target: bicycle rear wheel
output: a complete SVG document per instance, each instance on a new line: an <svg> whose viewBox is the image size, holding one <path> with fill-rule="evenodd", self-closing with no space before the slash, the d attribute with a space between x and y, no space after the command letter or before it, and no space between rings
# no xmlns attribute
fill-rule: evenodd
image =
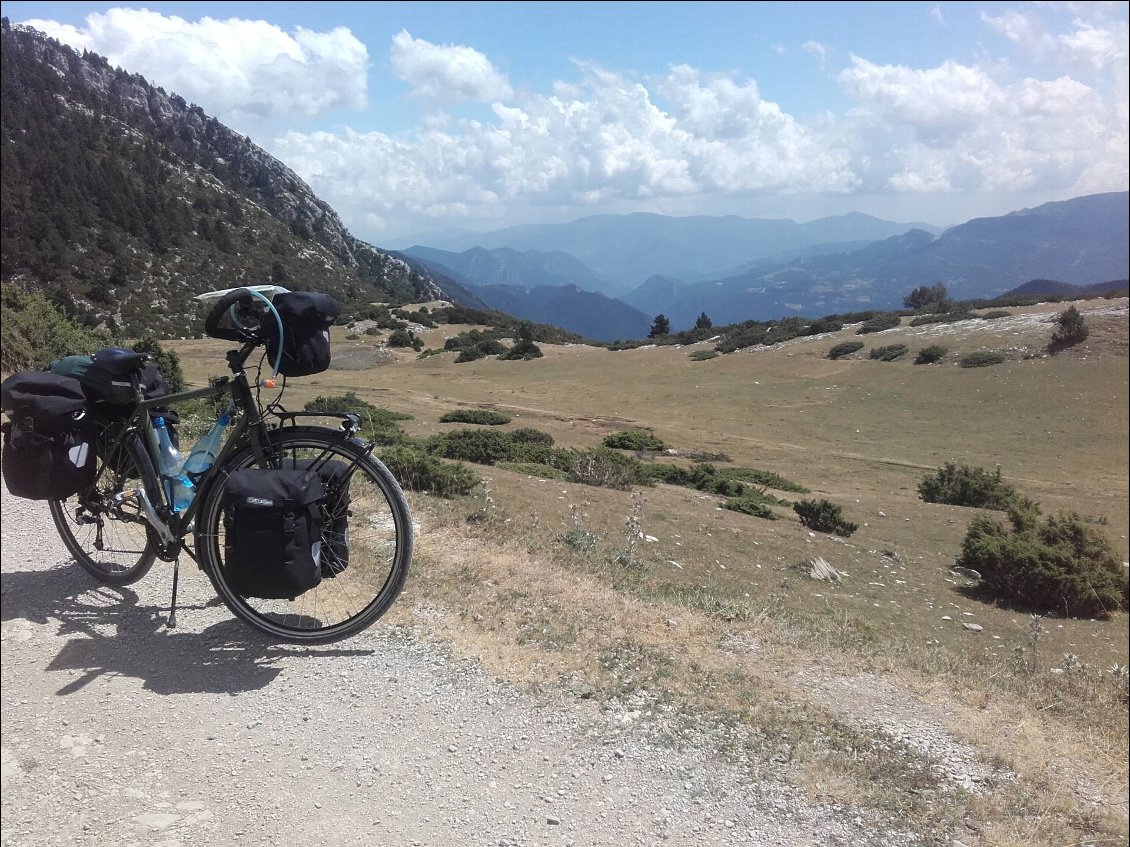
<svg viewBox="0 0 1130 847"><path fill-rule="evenodd" d="M323 468L327 462L339 463L328 467L345 468L345 476L334 480L344 487L344 496L327 497L322 544L322 578L319 584L292 600L243 597L231 587L231 570L239 564L228 560L223 504L228 477L237 469L255 467L255 458L249 446L232 457L202 495L204 499L197 520L196 549L199 560L222 600L237 618L276 638L297 643L324 643L346 638L366 628L387 611L400 592L409 573L413 545L411 521L407 504L394 476L356 440L339 431L317 427L290 427L270 432L269 451L272 468Z"/></svg>
<svg viewBox="0 0 1130 847"><path fill-rule="evenodd" d="M114 496L126 490L142 488L148 491L158 491L158 484L150 460L136 436L130 434L118 449L109 455L100 450L98 470L94 485L65 500L49 501L49 509L57 530L68 550L79 565L101 583L120 586L134 583L146 575L154 563L156 552L148 540L148 524L136 498L115 502Z"/></svg>

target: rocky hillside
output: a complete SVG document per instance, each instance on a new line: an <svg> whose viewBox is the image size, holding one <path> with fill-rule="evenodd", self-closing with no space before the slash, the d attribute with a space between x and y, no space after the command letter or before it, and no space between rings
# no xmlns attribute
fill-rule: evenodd
<svg viewBox="0 0 1130 847"><path fill-rule="evenodd" d="M324 290L349 303L466 299L465 291L444 289L442 277L352 237L336 214L296 174L245 137L236 134L200 109L91 53L80 54L34 30L4 22L2 26L2 114L0 118L2 245L0 279L43 293L68 312L91 324L125 332L180 336L198 331L199 315L192 296L212 289L273 281L292 289Z"/></svg>

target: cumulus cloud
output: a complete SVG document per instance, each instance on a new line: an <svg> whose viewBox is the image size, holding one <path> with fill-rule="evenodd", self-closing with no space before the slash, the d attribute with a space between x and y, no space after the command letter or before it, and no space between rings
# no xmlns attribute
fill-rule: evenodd
<svg viewBox="0 0 1130 847"><path fill-rule="evenodd" d="M1050 189L1106 190L1127 182L1127 126L1116 108L1093 88L1067 75L1053 80L1023 79L1003 82L983 68L951 62L926 70L875 64L854 56L851 65L839 74L839 82L857 101L858 107L839 128L856 136L844 144L873 155L854 157L853 166L870 188L904 191L959 190L963 191ZM1096 189L1093 184L1100 173L1113 179L1105 189Z"/></svg>
<svg viewBox="0 0 1130 847"><path fill-rule="evenodd" d="M492 121L461 121L448 126L422 128L409 138L393 138L381 133L292 133L275 141L272 148L311 183L360 208L370 206L386 218L399 203L410 213L438 216L457 210L478 216L519 201L580 206L613 200L632 200L700 194L787 191L848 191L855 185L844 150L831 149L777 106L760 98L756 84L723 75L706 76L687 66L675 67L651 90L643 83L595 65L579 63L584 78L576 85L558 85L550 95L529 95L519 102L494 104ZM667 101L667 109L656 103L656 94Z"/></svg>
<svg viewBox="0 0 1130 847"><path fill-rule="evenodd" d="M394 37L390 57L391 67L397 75L412 86L414 95L445 104L467 101L489 102L509 98L513 92L505 75L496 69L486 56L470 47L455 45L436 45L422 39L413 38L407 31L402 30Z"/></svg>
<svg viewBox="0 0 1130 847"><path fill-rule="evenodd" d="M340 107L362 108L366 101L367 49L348 29L339 27L323 33L297 27L290 33L262 20L202 18L194 22L141 9L116 8L86 16L84 27L77 28L42 19L25 22L70 46L99 53L115 65L145 76L149 81L200 105L226 122L245 130L259 121L298 115L312 117Z"/></svg>

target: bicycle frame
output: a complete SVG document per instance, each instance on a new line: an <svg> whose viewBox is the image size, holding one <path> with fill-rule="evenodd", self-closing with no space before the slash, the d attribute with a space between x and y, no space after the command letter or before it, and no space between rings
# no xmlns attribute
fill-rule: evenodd
<svg viewBox="0 0 1130 847"><path fill-rule="evenodd" d="M219 469L235 451L249 443L260 466L266 462L266 427L242 365L256 344L246 344L242 350L229 352L228 359L233 375L214 379L209 386L146 400L135 383L137 402L132 414L122 427L110 453L120 450L126 437L132 433L138 434L160 483L160 503L152 503L147 492L142 491L147 519L163 542L157 553L161 559L175 556L184 546L184 539L192 526L203 500L202 494L209 486ZM172 511L166 477L161 476L157 457L154 452L155 432L152 422L151 410L164 407L172 407L187 401L220 397L229 394L241 413L233 421L233 426L212 466L194 480L198 494L184 511Z"/></svg>

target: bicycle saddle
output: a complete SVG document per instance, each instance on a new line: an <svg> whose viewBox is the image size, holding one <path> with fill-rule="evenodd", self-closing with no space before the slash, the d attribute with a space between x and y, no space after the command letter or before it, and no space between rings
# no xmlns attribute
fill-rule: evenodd
<svg viewBox="0 0 1130 847"><path fill-rule="evenodd" d="M92 355L93 362L101 368L116 376L123 375L139 369L147 360L147 354L118 347L110 347L98 351Z"/></svg>

